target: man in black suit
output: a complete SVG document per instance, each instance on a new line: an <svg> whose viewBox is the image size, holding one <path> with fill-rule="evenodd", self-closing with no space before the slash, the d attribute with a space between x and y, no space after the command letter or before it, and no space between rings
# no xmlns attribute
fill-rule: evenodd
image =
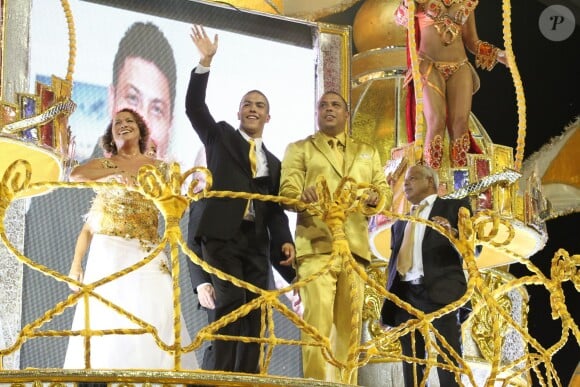
<svg viewBox="0 0 580 387"><path fill-rule="evenodd" d="M198 309L206 310L208 323L215 322L215 291L211 281L211 276L198 265L194 264L190 259L187 259L188 268L193 290L198 295ZM197 203L190 204L187 245L199 257L203 260L202 248L200 243L196 237L200 214L201 206ZM287 283L291 283L295 279L296 275L294 268L291 266L286 266L281 264L287 260L280 256L284 253L278 250L280 244L273 241L271 243L270 260L273 267ZM210 345L204 352L201 368L210 370L214 368L213 362L215 358L213 347ZM274 277L274 272L269 272L269 288L273 289L276 288ZM297 311L296 299L292 300L293 310Z"/></svg>
<svg viewBox="0 0 580 387"><path fill-rule="evenodd" d="M189 259L187 259L188 270L193 290L198 295L198 309L206 310L208 323L215 321L215 294L213 286L211 284L211 276L199 266L195 264ZM188 247L199 257L203 259L202 248L200 242L196 237L199 222L202 208L198 202L192 202L190 206L188 226L187 243ZM214 369L214 361L215 357L213 351L213 347L210 345L205 349L202 361L201 368L208 370Z"/></svg>
<svg viewBox="0 0 580 387"><path fill-rule="evenodd" d="M406 221L396 221L391 230L391 255L388 268L387 290L418 309L427 313L433 312L460 298L466 292L466 278L462 268L462 257L445 236L418 222L410 231ZM413 206L411 211L414 216L436 222L457 236L458 212L461 207L471 208L467 200L442 199L437 196L438 179L437 172L429 167L416 164L407 170L405 178L404 189L406 197ZM436 330L446 339L457 355L461 356L460 325L458 311L454 311L433 321ZM383 305L381 314L383 323L390 326L397 326L414 317L388 300ZM413 365L404 361L403 368L406 387L418 385L423 377L424 366L417 365L418 378L415 385L413 378ZM452 373L438 368L438 374L441 386L458 386ZM425 356L425 341L418 331L415 335L416 343L416 357L420 358ZM401 338L403 355L413 356L410 333ZM404 233L413 235L410 241ZM409 252L406 266L405 251ZM411 247L406 249L402 244Z"/></svg>
<svg viewBox="0 0 580 387"><path fill-rule="evenodd" d="M194 264L190 259L187 259L188 270L193 290L198 295L198 309L203 310L207 313L207 318L208 324L215 321L215 291L211 281L211 276L198 265ZM197 201L190 204L187 237L187 245L199 258L203 259L202 249L200 240L196 237L202 208ZM296 275L295 269L291 266L282 265L286 260L281 251L277 250L281 244L271 241L270 260L273 267L287 283L291 283L295 279ZM215 358L212 345L205 349L202 362L202 369L214 369L213 362ZM201 147L195 161L195 165L202 166L207 166L205 149ZM201 191L205 185L205 178L202 174L198 174L193 177L199 180L199 184L196 188L197 192ZM276 288L274 277L276 276L271 271L269 288ZM296 311L296 299L292 299L293 307Z"/></svg>
<svg viewBox="0 0 580 387"><path fill-rule="evenodd" d="M280 181L280 161L263 146L261 139L264 127L270 118L268 100L261 91L253 90L243 96L239 106L238 117L240 121L239 131L225 122L216 122L210 113L205 100L210 65L219 45L217 35L211 41L202 26L192 26L191 38L201 56L198 66L192 71L186 97L186 113L205 148L207 165L213 176L213 189L219 191L246 192L277 195ZM266 290L268 284L270 241L279 241L279 250L286 256L285 265L291 265L295 255L287 217L281 207L277 203L227 198L204 199L198 204L201 212L196 237L201 240L202 254L205 261L220 270ZM258 372L259 344L253 343L249 344L233 341L215 340L212 345L215 354L214 369L219 370L253 373ZM237 287L212 275L212 282L215 292L215 319L219 319L255 298L256 294ZM260 332L261 310L254 310L247 315L227 325L218 332L224 335L258 337Z"/></svg>

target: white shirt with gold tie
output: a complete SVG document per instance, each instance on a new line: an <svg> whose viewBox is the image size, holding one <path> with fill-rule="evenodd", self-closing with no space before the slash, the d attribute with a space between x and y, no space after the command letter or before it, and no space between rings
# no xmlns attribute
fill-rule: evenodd
<svg viewBox="0 0 580 387"><path fill-rule="evenodd" d="M409 281L417 279L424 276L423 265L422 246L423 238L425 233L426 225L419 223L415 223L414 232L412 261L412 265L408 272L400 279L403 281ZM426 202L427 204L417 215L418 218L427 219L432 209L434 202L437 198L437 194L433 194L420 201L419 205Z"/></svg>

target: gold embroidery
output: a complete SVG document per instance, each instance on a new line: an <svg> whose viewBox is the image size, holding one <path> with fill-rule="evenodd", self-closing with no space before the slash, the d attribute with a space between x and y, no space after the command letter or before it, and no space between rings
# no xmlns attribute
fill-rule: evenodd
<svg viewBox="0 0 580 387"><path fill-rule="evenodd" d="M144 250L151 251L151 243L155 244L159 241L158 232L158 213L157 209L153 203L143 197L140 193L132 191L127 191L122 188L108 188L97 190L97 195L93 201L87 220L91 226L93 232L108 235L116 236L126 238L134 238L139 240Z"/></svg>
<svg viewBox="0 0 580 387"><path fill-rule="evenodd" d="M469 150L470 146L469 133L465 133L458 138L453 139L451 144L450 151L451 166L455 168L460 167L467 166L467 154Z"/></svg>
<svg viewBox="0 0 580 387"><path fill-rule="evenodd" d="M421 11L428 17L433 20L433 24L440 36L443 43L446 45L453 43L457 37L461 35L461 29L471 14L477 6L478 0L432 0L428 1L417 1L419 4L419 11ZM452 7L457 4L459 7Z"/></svg>
<svg viewBox="0 0 580 387"><path fill-rule="evenodd" d="M165 260L161 260L160 265L160 270L162 273L171 274L171 272L167 263Z"/></svg>
<svg viewBox="0 0 580 387"><path fill-rule="evenodd" d="M147 199L139 193L134 191L128 191L121 187L108 187L95 190L97 194L93 201L91 208L87 216L87 220L93 232L106 235L116 236L129 239L133 238L139 240L144 251L151 251L152 247L159 242L158 229L158 221L159 213L153 202ZM106 159L102 159L102 165L106 168L117 168L113 161ZM166 174L167 170L167 163L161 163L158 168Z"/></svg>
<svg viewBox="0 0 580 387"><path fill-rule="evenodd" d="M115 169L119 167L113 162L109 159L108 159L105 158L100 160L103 167L107 169Z"/></svg>
<svg viewBox="0 0 580 387"><path fill-rule="evenodd" d="M424 156L426 164L434 169L438 169L441 167L443 151L443 140L441 135L436 135L426 146L424 150Z"/></svg>

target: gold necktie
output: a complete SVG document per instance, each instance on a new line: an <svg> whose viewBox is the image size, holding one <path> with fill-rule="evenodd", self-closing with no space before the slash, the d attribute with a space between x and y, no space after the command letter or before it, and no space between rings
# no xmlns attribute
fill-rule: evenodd
<svg viewBox="0 0 580 387"><path fill-rule="evenodd" d="M344 159L343 153L342 146L337 138L333 138L329 140L329 144L331 148L332 149L336 160L341 168L343 167Z"/></svg>
<svg viewBox="0 0 580 387"><path fill-rule="evenodd" d="M250 168L251 166L252 177L255 177L257 173L257 162L256 147L255 140L253 139L249 139L250 147L249 152Z"/></svg>
<svg viewBox="0 0 580 387"><path fill-rule="evenodd" d="M254 138L250 138L249 141L250 146L249 153L250 166L252 174L252 177L256 177L257 171L257 163L256 146ZM251 200L248 200L245 210L244 215L244 220L253 220L254 215L253 213L253 209L251 209Z"/></svg>
<svg viewBox="0 0 580 387"><path fill-rule="evenodd" d="M413 259L414 234L415 230L415 222L407 221L404 232L403 240L400 248L398 253L397 264L397 271L402 275L406 274L412 267ZM411 215L416 218L420 212L427 206L427 203L422 203L418 205L412 205L411 210Z"/></svg>

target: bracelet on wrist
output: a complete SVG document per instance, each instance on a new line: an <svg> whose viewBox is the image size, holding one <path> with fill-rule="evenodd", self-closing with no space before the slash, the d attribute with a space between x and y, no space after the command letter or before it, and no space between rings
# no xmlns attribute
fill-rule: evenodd
<svg viewBox="0 0 580 387"><path fill-rule="evenodd" d="M489 43L479 40L477 43L476 54L476 67L484 69L489 71L493 69L497 62L497 59L500 49Z"/></svg>

